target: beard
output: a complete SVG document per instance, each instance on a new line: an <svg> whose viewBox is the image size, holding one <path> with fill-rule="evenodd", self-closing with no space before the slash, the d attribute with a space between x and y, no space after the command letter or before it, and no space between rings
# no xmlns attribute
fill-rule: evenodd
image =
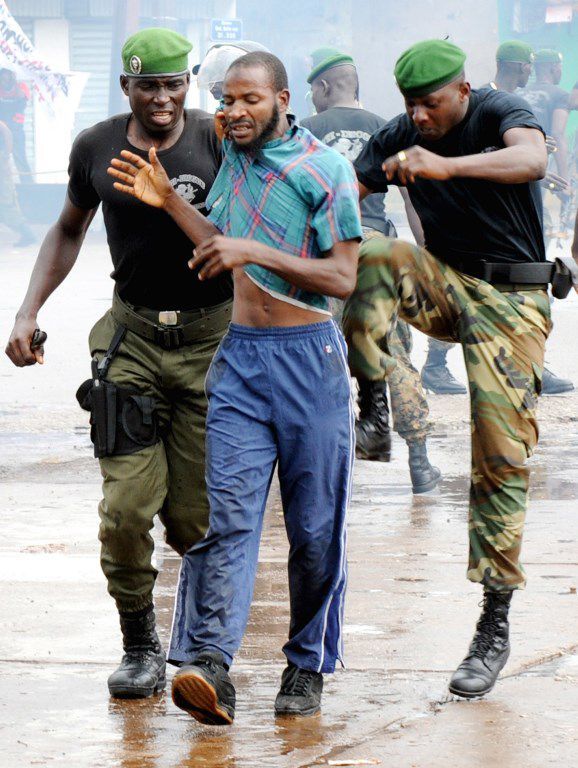
<svg viewBox="0 0 578 768"><path fill-rule="evenodd" d="M270 140L277 130L280 120L280 113L277 104L274 104L271 116L258 135L250 143L236 146L244 152L255 152L259 150Z"/></svg>

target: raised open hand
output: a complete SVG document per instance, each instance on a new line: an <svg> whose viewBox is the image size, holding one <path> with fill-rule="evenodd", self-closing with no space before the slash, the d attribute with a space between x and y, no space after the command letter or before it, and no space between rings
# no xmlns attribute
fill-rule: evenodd
<svg viewBox="0 0 578 768"><path fill-rule="evenodd" d="M108 174L119 180L114 182L115 189L138 198L143 202L154 207L163 208L167 200L174 190L164 169L157 157L155 148L151 147L149 151L149 164L140 156L126 150L121 150L122 161L114 157L111 161L111 165L107 170Z"/></svg>

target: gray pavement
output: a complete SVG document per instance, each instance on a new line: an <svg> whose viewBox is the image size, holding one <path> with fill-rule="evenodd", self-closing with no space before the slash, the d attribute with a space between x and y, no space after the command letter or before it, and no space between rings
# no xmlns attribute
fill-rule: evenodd
<svg viewBox="0 0 578 768"><path fill-rule="evenodd" d="M541 766L578 763L578 557L576 521L578 482L578 394L541 400L542 438L533 463L532 495L523 550L529 588L515 596L512 609L512 655L501 680L486 701L460 702L447 695L447 679L467 648L479 610L480 590L465 581L467 535L466 513L469 466L469 426L467 397L431 397L432 457L445 474L439 493L412 497L404 444L397 440L391 464L357 462L349 528L350 574L346 634L346 668L327 678L322 716L302 721L274 721L272 706L284 663L280 650L287 633L286 542L277 489L270 497L250 625L233 672L239 704L235 725L227 729L205 728L174 707L167 694L147 701L117 702L109 700L105 681L122 654L116 616L98 565L96 505L100 495L98 466L91 456L85 416L74 401L74 391L89 372L86 338L91 325L109 305L112 283L106 245L98 235L91 236L74 271L41 314L41 325L49 334L45 366L17 371L4 357L0 362L0 494L4 519L0 564L2 631L0 635L0 724L1 764L11 768L40 765L88 768L290 767L359 764L406 766ZM0 249L0 336L4 343L27 282L35 253ZM554 306L556 326L547 354L554 370L578 382L578 355L575 338L578 316L578 296ZM156 597L162 640L168 639L179 559L163 544L161 526L155 532L159 576ZM415 333L415 363L423 361L425 340ZM449 357L455 373L463 378L458 349Z"/></svg>

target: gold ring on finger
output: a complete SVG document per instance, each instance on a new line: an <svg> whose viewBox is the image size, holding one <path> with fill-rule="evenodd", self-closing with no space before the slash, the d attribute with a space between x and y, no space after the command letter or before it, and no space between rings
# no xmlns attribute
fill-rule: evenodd
<svg viewBox="0 0 578 768"><path fill-rule="evenodd" d="M407 161L407 156L405 152L406 151L401 151L397 153L397 158L400 163Z"/></svg>

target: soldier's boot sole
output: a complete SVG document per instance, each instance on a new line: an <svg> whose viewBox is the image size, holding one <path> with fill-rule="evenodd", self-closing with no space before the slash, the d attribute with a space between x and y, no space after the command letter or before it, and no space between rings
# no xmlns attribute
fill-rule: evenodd
<svg viewBox="0 0 578 768"><path fill-rule="evenodd" d="M450 684L448 687L449 692L454 695L468 700L472 700L484 697L485 696L492 691L496 684L494 683L482 691L474 693L466 692L453 688Z"/></svg>
<svg viewBox="0 0 578 768"><path fill-rule="evenodd" d="M432 467L433 473L434 475L431 480L426 483L418 484L412 484L412 492L417 495L430 492L434 490L437 486L442 478L442 474L440 470L436 467Z"/></svg>
<svg viewBox="0 0 578 768"><path fill-rule="evenodd" d="M468 700L480 698L486 695L492 691L499 677L509 658L511 650L509 646L501 655L499 662L498 668L493 679L488 684L484 689L476 691L469 691L465 689L462 689L453 685L451 679L448 685L448 689L452 694Z"/></svg>
<svg viewBox="0 0 578 768"><path fill-rule="evenodd" d="M114 698L130 699L137 698L148 698L163 691L166 686L166 676L164 675L159 678L154 686L141 687L125 685L108 685L110 695Z"/></svg>
<svg viewBox="0 0 578 768"><path fill-rule="evenodd" d="M188 713L200 723L208 725L229 725L233 723L233 718L224 708L220 706L215 688L211 685L199 674L192 670L188 670L177 674L173 680L172 689L172 698L175 705Z"/></svg>

